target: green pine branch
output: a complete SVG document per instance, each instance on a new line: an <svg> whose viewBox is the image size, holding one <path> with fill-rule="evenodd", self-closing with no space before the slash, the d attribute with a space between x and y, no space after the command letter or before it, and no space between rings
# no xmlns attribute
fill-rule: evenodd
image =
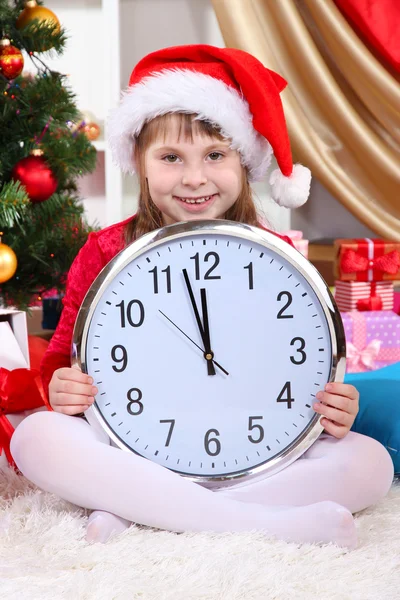
<svg viewBox="0 0 400 600"><path fill-rule="evenodd" d="M0 302L26 308L33 298L47 290L57 288L62 294L65 288L66 275L74 258L93 228L87 224L78 194L77 178L94 170L96 162L96 150L83 133L71 131L71 123L78 123L80 118L75 95L67 84L66 76L51 70L46 66L45 59L49 52L61 54L65 47L66 36L63 29L56 33L54 26L36 21L21 29L16 29L16 21L25 4L25 0L0 0L0 37L8 36L12 44L24 51L25 62L31 60L37 69L36 76L25 76L24 72L14 80L8 81L0 72L0 183L0 230L2 234L2 242L9 245L17 255L18 267L14 277L0 285ZM12 170L16 164L38 146L43 150L43 155L58 182L57 192L45 202L32 204L24 186L12 180Z"/></svg>

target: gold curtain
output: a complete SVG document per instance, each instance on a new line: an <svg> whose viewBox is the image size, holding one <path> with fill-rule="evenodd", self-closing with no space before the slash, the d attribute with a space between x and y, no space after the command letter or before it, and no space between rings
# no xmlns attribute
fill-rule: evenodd
<svg viewBox="0 0 400 600"><path fill-rule="evenodd" d="M287 79L289 84L282 96L294 157L310 168L314 176L353 214L380 237L400 240L400 81L380 63L357 35L331 0L211 0L227 47L243 49L253 54L266 66L278 72Z"/></svg>

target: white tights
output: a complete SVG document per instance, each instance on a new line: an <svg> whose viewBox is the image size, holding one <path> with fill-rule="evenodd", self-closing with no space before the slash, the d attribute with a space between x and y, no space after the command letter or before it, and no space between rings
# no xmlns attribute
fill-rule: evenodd
<svg viewBox="0 0 400 600"><path fill-rule="evenodd" d="M84 508L110 513L128 521L176 532L191 531L235 532L257 530L284 540L298 542L334 542L341 546L354 547L356 543L355 525L351 514L376 503L387 494L393 480L393 465L389 454L383 446L371 438L351 432L341 441L324 433L305 454L293 464L269 478L242 487L211 491L155 463L110 445L110 441L106 433L90 426L82 419L52 412L38 412L23 420L17 428L11 442L11 451L18 467L25 476L38 486Z"/></svg>

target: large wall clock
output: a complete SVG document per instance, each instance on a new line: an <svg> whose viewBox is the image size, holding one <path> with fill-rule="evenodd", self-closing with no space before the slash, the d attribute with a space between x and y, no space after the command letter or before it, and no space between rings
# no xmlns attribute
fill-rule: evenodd
<svg viewBox="0 0 400 600"><path fill-rule="evenodd" d="M139 454L208 487L236 485L277 472L301 456L318 437L323 429L312 406L318 391L329 381L343 381L345 369L345 341L342 323L328 287L313 266L298 252L272 233L250 226L222 220L177 223L145 235L122 251L103 269L90 288L81 307L74 330L73 361L93 377L98 390L94 405L84 414L92 425L103 427L117 447Z"/></svg>

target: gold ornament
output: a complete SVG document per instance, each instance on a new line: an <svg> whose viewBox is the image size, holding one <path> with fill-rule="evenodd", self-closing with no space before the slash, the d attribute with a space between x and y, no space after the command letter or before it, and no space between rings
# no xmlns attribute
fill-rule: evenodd
<svg viewBox="0 0 400 600"><path fill-rule="evenodd" d="M24 9L19 16L17 20L16 25L17 29L23 28L36 19L41 22L46 22L53 25L53 24L57 26L54 33L59 33L60 29L60 23L57 17L54 12L47 8L43 6L39 6L35 0L28 0L25 5ZM42 48L39 50L47 50L50 48Z"/></svg>
<svg viewBox="0 0 400 600"><path fill-rule="evenodd" d="M1 236L0 238L0 284L5 282L12 278L16 271L17 267L17 258L15 253L10 247L5 244L1 243Z"/></svg>
<svg viewBox="0 0 400 600"><path fill-rule="evenodd" d="M96 123L92 122L90 123L89 123L83 127L83 131L88 139L92 141L96 140L99 137L100 133L100 128Z"/></svg>

